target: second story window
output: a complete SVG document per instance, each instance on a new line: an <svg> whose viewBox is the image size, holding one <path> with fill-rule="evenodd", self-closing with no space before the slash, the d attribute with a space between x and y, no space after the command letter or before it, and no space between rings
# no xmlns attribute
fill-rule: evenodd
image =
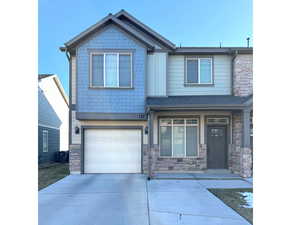
<svg viewBox="0 0 291 225"><path fill-rule="evenodd" d="M132 88L132 53L123 52L121 53L111 53L91 53L90 58L91 62L90 75L90 87L103 88Z"/></svg>
<svg viewBox="0 0 291 225"><path fill-rule="evenodd" d="M204 84L213 84L212 64L212 58L200 58L188 57L189 58L186 58L185 68L186 66L185 73L185 84L191 85L191 84L195 85Z"/></svg>

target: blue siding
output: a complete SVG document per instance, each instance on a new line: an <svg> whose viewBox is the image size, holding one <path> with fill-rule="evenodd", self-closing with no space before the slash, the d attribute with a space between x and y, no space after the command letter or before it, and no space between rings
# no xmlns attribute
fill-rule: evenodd
<svg viewBox="0 0 291 225"><path fill-rule="evenodd" d="M55 161L55 156L56 152L58 152L60 148L60 131L56 129L49 128L41 126L38 126L38 161L39 163L43 163L48 162ZM43 152L43 130L47 130L48 132L48 152Z"/></svg>
<svg viewBox="0 0 291 225"><path fill-rule="evenodd" d="M127 113L144 113L145 97L145 74L146 52L146 48L125 34L116 27L112 25L106 28L85 42L80 44L77 49L77 110L80 112L94 112ZM89 89L89 54L88 49L134 49L133 58L133 89Z"/></svg>

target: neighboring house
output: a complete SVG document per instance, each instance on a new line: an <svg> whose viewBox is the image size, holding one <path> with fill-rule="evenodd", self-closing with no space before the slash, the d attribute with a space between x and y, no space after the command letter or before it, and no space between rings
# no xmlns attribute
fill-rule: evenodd
<svg viewBox="0 0 291 225"><path fill-rule="evenodd" d="M70 65L70 133L69 137L70 155L70 173L147 173L151 176L156 172L195 172L210 169L227 169L244 177L252 176L252 150L250 144L250 138L252 102L252 48L238 47L227 48L205 47L177 47L168 40L123 10L114 15L110 14L100 21L66 43L60 50L66 52Z"/></svg>
<svg viewBox="0 0 291 225"><path fill-rule="evenodd" d="M53 74L40 74L38 77L38 126L39 136L38 140L39 156L39 163L49 162L55 160L55 153L60 150L64 151L68 151L68 114L69 116L68 100L64 90L57 76Z"/></svg>

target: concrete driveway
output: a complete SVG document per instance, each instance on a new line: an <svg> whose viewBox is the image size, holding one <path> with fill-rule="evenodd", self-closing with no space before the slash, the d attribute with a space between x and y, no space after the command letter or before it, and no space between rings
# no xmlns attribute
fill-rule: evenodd
<svg viewBox="0 0 291 225"><path fill-rule="evenodd" d="M148 182L143 174L95 174L93 175L70 175L44 189L39 192L39 225L150 225L172 225L181 224L190 225L194 224L205 225L245 225L249 224L247 221L205 189L209 187L237 188L242 187L251 187L251 184L246 181L240 180L152 180Z"/></svg>

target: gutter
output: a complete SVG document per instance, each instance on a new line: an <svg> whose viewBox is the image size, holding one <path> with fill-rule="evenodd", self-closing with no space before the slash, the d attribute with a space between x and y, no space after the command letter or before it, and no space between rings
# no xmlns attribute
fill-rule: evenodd
<svg viewBox="0 0 291 225"><path fill-rule="evenodd" d="M59 49L61 52L65 52L66 56L68 60L69 62L70 60L70 56L68 52L68 48L66 47L59 47Z"/></svg>

